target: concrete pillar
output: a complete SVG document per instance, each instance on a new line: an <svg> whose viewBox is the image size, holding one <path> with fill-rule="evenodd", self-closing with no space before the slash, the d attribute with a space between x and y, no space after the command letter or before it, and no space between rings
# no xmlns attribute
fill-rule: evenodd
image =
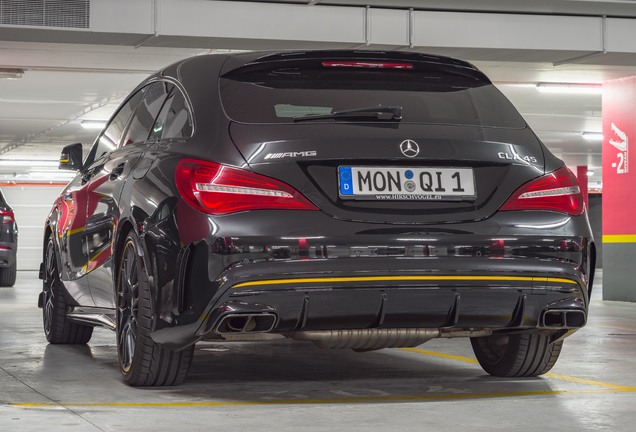
<svg viewBox="0 0 636 432"><path fill-rule="evenodd" d="M602 108L603 130L603 201L602 205L603 247L603 298L607 300L636 301L636 279L633 272L636 267L636 158L632 155L636 154L636 76L604 82L603 87Z"/></svg>

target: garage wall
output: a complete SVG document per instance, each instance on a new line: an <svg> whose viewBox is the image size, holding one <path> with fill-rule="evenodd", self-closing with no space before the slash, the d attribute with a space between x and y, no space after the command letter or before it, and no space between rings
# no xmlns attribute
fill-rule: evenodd
<svg viewBox="0 0 636 432"><path fill-rule="evenodd" d="M14 211L19 231L18 243L17 270L39 270L39 266L42 261L42 239L44 223L55 199L65 186L57 184L48 186L34 185L22 185L2 186L3 195Z"/></svg>

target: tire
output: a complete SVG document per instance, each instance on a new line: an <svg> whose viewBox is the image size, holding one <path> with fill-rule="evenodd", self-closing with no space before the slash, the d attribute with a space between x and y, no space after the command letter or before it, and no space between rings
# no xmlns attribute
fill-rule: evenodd
<svg viewBox="0 0 636 432"><path fill-rule="evenodd" d="M15 284L17 271L17 266L15 262L11 266L2 268L0 268L0 287L10 287Z"/></svg>
<svg viewBox="0 0 636 432"><path fill-rule="evenodd" d="M120 369L126 384L133 386L165 386L178 385L185 380L193 357L194 345L179 351L168 350L154 343L150 335L153 319L153 307L147 274L138 252L140 250L138 237L131 231L127 236L121 249L117 270L116 304L117 340L117 350Z"/></svg>
<svg viewBox="0 0 636 432"><path fill-rule="evenodd" d="M45 251L43 289L44 293L43 310L43 324L45 336L49 343L54 344L87 344L91 338L93 331L93 327L72 322L67 316L68 305L65 298L65 293L57 268L57 262L55 249L52 238L49 237Z"/></svg>
<svg viewBox="0 0 636 432"><path fill-rule="evenodd" d="M556 363L562 348L563 341L551 342L551 334L526 333L513 335L495 334L487 337L471 338L472 347L477 359L484 370L491 375L502 377L534 377L548 372Z"/></svg>

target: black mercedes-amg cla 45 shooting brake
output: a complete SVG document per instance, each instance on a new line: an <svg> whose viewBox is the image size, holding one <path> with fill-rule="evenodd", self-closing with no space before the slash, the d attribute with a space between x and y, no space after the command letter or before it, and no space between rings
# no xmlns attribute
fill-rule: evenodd
<svg viewBox="0 0 636 432"><path fill-rule="evenodd" d="M80 143L64 147L60 167L78 171L51 208L44 231L41 305L46 338L53 344L86 344L97 325L115 330L119 364L125 382L134 386L173 385L185 380L198 340L227 341L275 335L316 344L325 348L348 348L361 351L418 345L432 338L469 337L480 365L495 376L537 376L555 365L565 337L585 325L594 270L595 251L582 194L573 173L543 145L516 110L479 69L464 61L416 53L361 51L299 51L197 56L167 67L144 81L124 100L84 158Z"/></svg>

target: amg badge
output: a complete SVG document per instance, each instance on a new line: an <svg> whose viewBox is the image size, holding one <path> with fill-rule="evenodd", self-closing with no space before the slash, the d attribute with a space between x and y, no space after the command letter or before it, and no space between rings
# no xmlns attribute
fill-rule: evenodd
<svg viewBox="0 0 636 432"><path fill-rule="evenodd" d="M275 159L285 158L302 157L314 157L317 155L317 151L313 150L308 151L293 152L275 153L270 153L264 156L264 160Z"/></svg>

